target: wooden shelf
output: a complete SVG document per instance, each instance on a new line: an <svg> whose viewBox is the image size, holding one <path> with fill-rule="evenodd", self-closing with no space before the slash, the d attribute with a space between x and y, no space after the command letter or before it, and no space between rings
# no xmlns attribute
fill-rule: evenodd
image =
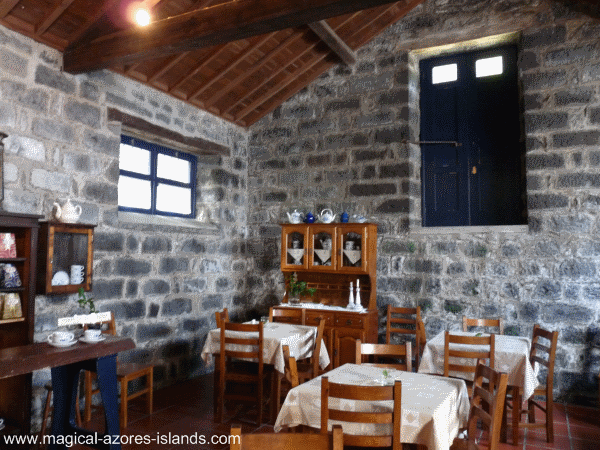
<svg viewBox="0 0 600 450"><path fill-rule="evenodd" d="M27 258L23 257L18 257L14 258L0 258L0 263L19 263L26 262L27 260Z"/></svg>
<svg viewBox="0 0 600 450"><path fill-rule="evenodd" d="M9 319L0 319L0 325L11 323L20 322L24 322L25 320L24 316L19 318Z"/></svg>

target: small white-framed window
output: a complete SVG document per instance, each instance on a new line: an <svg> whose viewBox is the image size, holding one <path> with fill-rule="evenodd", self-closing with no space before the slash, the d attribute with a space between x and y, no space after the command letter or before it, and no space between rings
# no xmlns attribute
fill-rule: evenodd
<svg viewBox="0 0 600 450"><path fill-rule="evenodd" d="M197 165L196 156L129 136L123 135L121 139L119 166L120 172L118 184L118 200L119 210L147 214L191 218L195 216L196 170Z"/></svg>
<svg viewBox="0 0 600 450"><path fill-rule="evenodd" d="M489 76L498 75L503 73L503 56L498 56L480 59L476 60L475 65L475 74L477 78L480 78Z"/></svg>
<svg viewBox="0 0 600 450"><path fill-rule="evenodd" d="M443 65L432 67L432 79L431 83L436 84L450 82L458 80L458 65L455 63Z"/></svg>

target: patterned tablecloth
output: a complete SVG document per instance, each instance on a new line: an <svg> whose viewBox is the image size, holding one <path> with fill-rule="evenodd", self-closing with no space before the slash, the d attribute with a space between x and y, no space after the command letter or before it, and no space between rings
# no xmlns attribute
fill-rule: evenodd
<svg viewBox="0 0 600 450"><path fill-rule="evenodd" d="M495 338L495 369L507 373L509 385L523 388L523 398L526 399L530 397L539 383L537 375L539 369L536 362L534 371L529 360L529 356L531 343L530 339L524 337L501 335L497 334ZM442 332L426 343L418 371L420 373L443 374L444 360L444 343L445 339L444 332ZM477 333L472 332L452 331L452 334L473 336ZM466 374L450 372L449 376L463 376ZM453 348L461 349L461 346L453 344Z"/></svg>
<svg viewBox="0 0 600 450"><path fill-rule="evenodd" d="M263 359L264 363L273 365L278 372L284 373L285 364L283 354L282 345L288 345L290 350L290 356L295 357L297 360L311 357L317 332L317 327L273 322L267 322L264 327L263 334ZM202 359L208 364L212 364L213 360L212 355L220 353L220 329L214 329L209 332L206 342L201 353ZM322 341L319 359L319 366L324 369L330 362L329 356L324 342ZM234 332L233 334L244 334L246 333Z"/></svg>
<svg viewBox="0 0 600 450"><path fill-rule="evenodd" d="M402 381L402 405L401 442L426 445L429 450L448 450L460 428L466 425L470 406L465 381L436 376L388 369L392 377ZM321 376L290 390L275 423L275 431L279 431L284 427L303 425L320 429L320 414ZM362 385L372 385L381 384L383 369L367 365L345 364L325 374L331 382ZM389 425L371 425L342 423L343 431L347 434L390 434ZM342 400L347 408L354 410L359 407L363 410L393 409L390 401L371 402ZM339 404L332 399L332 405L339 408ZM330 420L330 425L337 422Z"/></svg>

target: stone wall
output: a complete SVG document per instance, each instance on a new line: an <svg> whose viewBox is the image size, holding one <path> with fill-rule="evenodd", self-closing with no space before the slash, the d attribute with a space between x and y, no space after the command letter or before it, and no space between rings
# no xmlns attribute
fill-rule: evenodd
<svg viewBox="0 0 600 450"><path fill-rule="evenodd" d="M199 355L207 331L214 326L214 312L225 307L243 312L246 295L246 267L252 264L245 256L247 197L246 131L167 96L109 72L99 72L86 76L71 76L61 72L61 54L4 28L0 28L0 131L6 133L4 162L5 190L4 210L38 214L48 218L54 201L62 203L68 198L83 208L81 222L95 224L93 289L90 293L101 311L114 310L120 334L133 338L138 347L133 351L119 355L122 360L142 361L155 363L155 384L160 386L207 371ZM119 162L120 124L108 122L107 108L113 108L189 137L209 141L228 148L231 156L199 156L197 203L209 210L214 224L201 226L174 220L155 225L140 224L117 213ZM78 306L76 294L36 297L35 341L42 341L57 326L57 318L83 312ZM45 399L44 385L50 374L47 370L34 373L34 427L39 420L42 403Z"/></svg>
<svg viewBox="0 0 600 450"><path fill-rule="evenodd" d="M297 208L318 213L323 207L363 215L378 224L377 298L381 317L387 304L402 306L422 305L429 338L443 329L459 330L462 316L504 316L509 334L530 336L534 322L560 332L555 382L557 396L573 401L595 398L600 365L598 355L600 306L598 216L600 201L600 51L600 25L553 2L531 1L428 1L359 51L357 63L351 67L337 65L251 128L249 173L250 239L251 244L271 249L275 258L279 244L279 221L285 221L285 212ZM446 44L518 30L519 74L523 97L528 209L528 225L521 230L496 228L425 232L420 226L420 147L402 142L418 138L418 54L412 50L425 46ZM275 279L278 267L261 267L256 272L265 279ZM277 298L284 294L278 283Z"/></svg>

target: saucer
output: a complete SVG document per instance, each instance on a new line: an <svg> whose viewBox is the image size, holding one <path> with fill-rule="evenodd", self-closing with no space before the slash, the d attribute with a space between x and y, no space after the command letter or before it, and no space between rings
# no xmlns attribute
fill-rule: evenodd
<svg viewBox="0 0 600 450"><path fill-rule="evenodd" d="M83 336L79 338L79 342L80 341L84 343L91 344L100 342L106 339L106 337L102 336L99 339L95 340L88 340L84 337Z"/></svg>
<svg viewBox="0 0 600 450"><path fill-rule="evenodd" d="M77 341L78 340L74 339L71 341L63 343L55 343L51 341L50 337L48 337L47 342L51 345L57 347L67 347L72 345L76 343Z"/></svg>

